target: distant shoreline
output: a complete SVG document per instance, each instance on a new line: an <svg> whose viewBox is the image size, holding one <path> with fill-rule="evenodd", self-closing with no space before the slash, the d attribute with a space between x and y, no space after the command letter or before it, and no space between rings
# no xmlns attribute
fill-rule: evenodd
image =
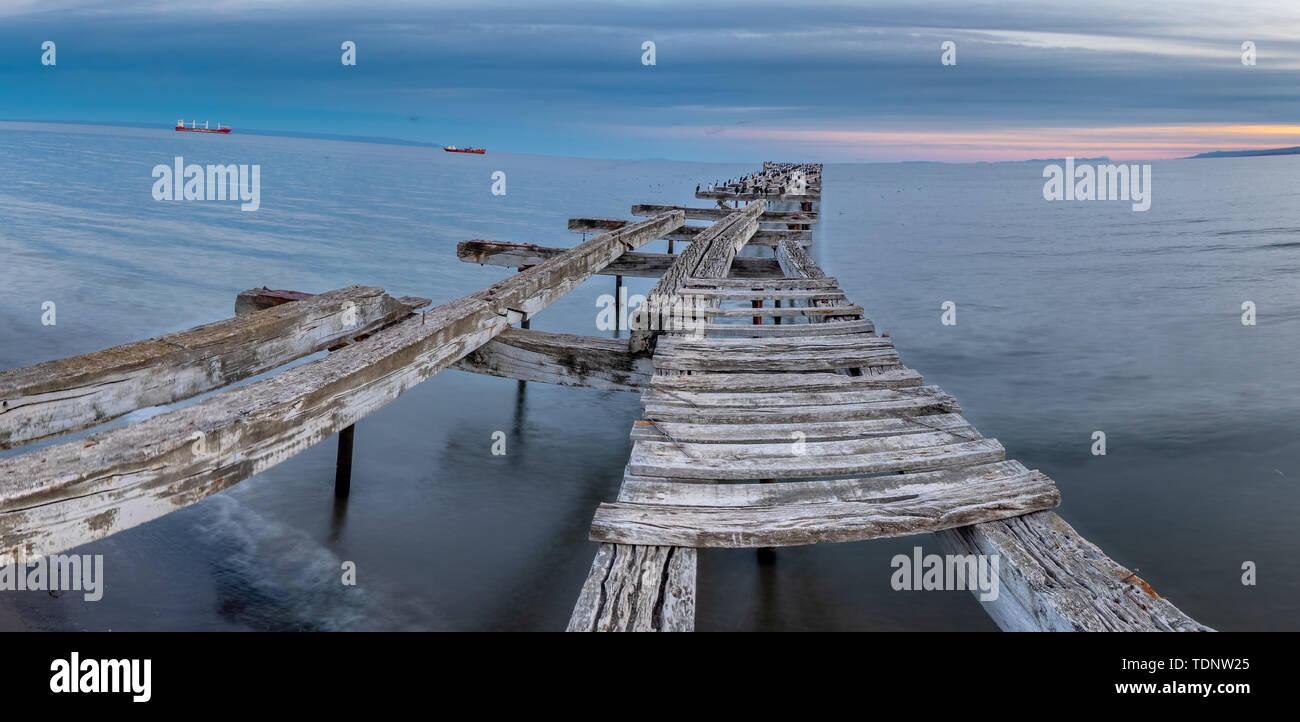
<svg viewBox="0 0 1300 722"><path fill-rule="evenodd" d="M1188 157L1192 159L1217 158L1242 157L1289 155L1295 155L1300 154L1300 146L1258 150L1232 151L1218 151L1203 153Z"/></svg>
<svg viewBox="0 0 1300 722"><path fill-rule="evenodd" d="M235 131L241 135L303 139L440 149L445 144L391 137L320 133L297 130L289 131L247 128ZM45 126L78 126L100 128L117 128L143 130L173 130L170 124L130 122L73 120L40 120L0 118L0 130L5 124ZM866 161L828 161L827 165L990 165L1063 163L1066 158L1029 158L1016 160L941 161L929 160ZM1280 148L1234 151L1215 151L1177 158L1149 159L1154 160L1175 160L1244 157L1288 155L1300 155L1300 146ZM678 162L683 163L702 162L715 165L733 165L746 161L695 161L666 158L609 158L578 156L551 156L535 153L514 153L518 155L533 155L543 157L557 157L636 162ZM1076 157L1075 162L1112 162L1108 156ZM1123 162L1151 162L1144 159L1129 159Z"/></svg>

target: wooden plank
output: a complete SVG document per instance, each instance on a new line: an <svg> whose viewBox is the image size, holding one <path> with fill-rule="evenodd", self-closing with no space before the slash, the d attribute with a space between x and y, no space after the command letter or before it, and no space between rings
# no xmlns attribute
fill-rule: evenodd
<svg viewBox="0 0 1300 722"><path fill-rule="evenodd" d="M681 210L685 213L688 220L720 221L738 209L708 208L698 208L682 206L651 204L639 204L632 207L631 215L638 216L647 216L665 212ZM774 222L807 224L817 222L817 214L799 211L765 211L759 221L765 223Z"/></svg>
<svg viewBox="0 0 1300 722"><path fill-rule="evenodd" d="M764 353L776 356L786 356L803 351L812 351L818 353L829 353L847 350L893 348L892 339L859 334L845 337L796 339L705 339L686 337L675 337L664 339L660 353L697 353L701 352L744 353Z"/></svg>
<svg viewBox="0 0 1300 722"><path fill-rule="evenodd" d="M381 288L352 286L286 305L92 353L0 372L0 449L7 448L95 426L135 410L181 401L256 375L387 325L410 314L411 304L389 297Z"/></svg>
<svg viewBox="0 0 1300 722"><path fill-rule="evenodd" d="M665 478L628 475L621 487L617 501L624 503L717 507L750 507L841 502L863 502L884 503L925 494L937 495L963 487L992 483L994 489L1006 482L1033 475L1038 483L1047 478L1039 472L1028 470L1017 460L999 462L921 472L841 479L786 482L758 483L685 483Z"/></svg>
<svg viewBox="0 0 1300 722"><path fill-rule="evenodd" d="M763 444L703 444L697 445L642 441L634 442L628 466L629 474L687 479L744 480L829 477L919 471L999 461L1005 459L1005 450L996 439L959 440L944 431L924 434L849 440L805 442L801 446L805 453L799 454L795 443Z"/></svg>
<svg viewBox="0 0 1300 722"><path fill-rule="evenodd" d="M685 278L699 275L699 269L715 240L722 239L725 244L732 244L739 235L752 236L754 226L752 220L762 209L761 205L750 210L733 212L706 230L681 254L673 265L660 279L653 288L635 316L636 326L629 336L629 347L634 353L653 352L653 347L659 335L677 325L672 309L681 301L678 294ZM726 275L728 269L723 269L722 275ZM737 234L731 234L734 226ZM709 263L717 264L715 259Z"/></svg>
<svg viewBox="0 0 1300 722"><path fill-rule="evenodd" d="M862 389L837 389L829 391L789 391L773 393L733 392L692 392L662 389L649 389L641 396L641 404L646 407L681 406L697 409L719 408L776 410L804 406L825 406L893 401L917 401L922 404L954 409L958 406L957 401L936 385L908 388Z"/></svg>
<svg viewBox="0 0 1300 722"><path fill-rule="evenodd" d="M789 546L893 537L948 529L1053 508L1059 503L1059 493L1052 482L1043 475L1032 472L1021 476L963 484L922 485L900 498L843 502L799 503L768 506L731 507L612 503L601 504L594 517L590 535L591 540L619 544L649 544L694 547L744 548Z"/></svg>
<svg viewBox="0 0 1300 722"><path fill-rule="evenodd" d="M796 277L819 278L825 277L824 273L803 248L793 244L779 244L775 253L777 261L786 276Z"/></svg>
<svg viewBox="0 0 1300 722"><path fill-rule="evenodd" d="M661 375L651 378L651 388L677 391L770 393L790 391L820 391L841 389L847 390L922 386L922 376L913 369L900 368L885 371L878 375L851 376L829 372L801 373L741 373L674 375Z"/></svg>
<svg viewBox="0 0 1300 722"><path fill-rule="evenodd" d="M461 370L513 379L605 390L639 392L647 388L654 369L649 357L632 355L625 341L523 329L510 329L455 363L454 367Z"/></svg>
<svg viewBox="0 0 1300 722"><path fill-rule="evenodd" d="M893 417L918 417L935 414L954 413L959 411L955 402L927 397L918 397L874 402L776 408L741 409L726 407L712 407L696 408L679 405L651 405L644 409L645 418L657 422L662 421L740 424L815 422L841 420L860 420Z"/></svg>
<svg viewBox="0 0 1300 722"><path fill-rule="evenodd" d="M570 249L532 244L482 240L469 240L458 243L457 254L460 261L485 265L517 268L537 265ZM677 259L678 255L655 253L633 253L629 252L612 262L599 273L606 275L657 278L663 275ZM744 276L779 277L783 274L775 260L771 258L738 257L733 265L733 271Z"/></svg>
<svg viewBox="0 0 1300 722"><path fill-rule="evenodd" d="M755 289L801 289L810 290L832 288L838 289L838 280L833 278L747 278L732 276L727 278L686 278L684 285L689 288L732 288Z"/></svg>
<svg viewBox="0 0 1300 722"><path fill-rule="evenodd" d="M982 437L959 413L943 413L911 417L889 417L860 420L836 420L820 422L801 422L744 424L650 421L642 419L635 422L630 435L632 440L674 441L680 443L744 443L840 440L944 431L949 431L961 438L977 439Z"/></svg>
<svg viewBox="0 0 1300 722"><path fill-rule="evenodd" d="M733 259L738 251L750 241L758 228L758 218L766 207L765 201L755 201L746 207L727 230L715 237L693 273L695 277L712 278L724 278L729 274ZM793 245L799 245L786 241L781 241Z"/></svg>
<svg viewBox="0 0 1300 722"><path fill-rule="evenodd" d="M863 334L874 334L874 323L866 318L840 322L824 323L791 323L781 324L709 323L703 324L702 329L706 338L781 338L826 335Z"/></svg>
<svg viewBox="0 0 1300 722"><path fill-rule="evenodd" d="M840 306L832 308L794 307L747 309L741 308L723 308L706 310L705 315L712 318L734 318L755 316L788 318L793 317L805 317L823 319L840 316L864 316L864 309L859 306Z"/></svg>
<svg viewBox="0 0 1300 722"><path fill-rule="evenodd" d="M812 243L811 231L775 229L773 230L758 230L750 241L751 245L775 248L781 240L789 240L801 246L806 246ZM603 232L619 228L631 222L619 219L569 218L568 223L568 231L577 233ZM695 240L699 233L707 230L707 226L697 226L685 225L680 228L665 235L664 240L689 243Z"/></svg>
<svg viewBox="0 0 1300 722"><path fill-rule="evenodd" d="M783 300L805 302L826 299L845 299L845 293L837 289L804 290L786 289L745 290L726 288L686 288L684 292L696 296L707 299L742 301L769 300Z"/></svg>
<svg viewBox="0 0 1300 722"><path fill-rule="evenodd" d="M483 290L400 322L323 358L144 421L0 461L0 565L22 557L31 560L116 533L195 502L273 466L353 424L563 295L627 250L653 240L668 227L683 222L680 214L667 214L591 240L566 253Z"/></svg>
<svg viewBox="0 0 1300 722"><path fill-rule="evenodd" d="M697 554L694 549L671 547L654 547L602 544L598 550L589 574L580 593L567 628L568 632L619 631L694 631Z"/></svg>
<svg viewBox="0 0 1300 722"><path fill-rule="evenodd" d="M313 298L320 295L308 292L270 289L263 287L259 289L249 289L236 295L235 310L236 316L241 316L293 302ZM399 305L404 306L411 312L432 305L432 299L410 296L403 296L395 299ZM362 338L365 333L357 335Z"/></svg>
<svg viewBox="0 0 1300 722"><path fill-rule="evenodd" d="M796 339L776 338L749 339L711 338L700 340L681 337L664 337L654 357L656 369L723 372L730 371L809 371L899 364L899 358L889 339L859 335L801 337ZM831 343L840 340L849 341L845 343Z"/></svg>
<svg viewBox="0 0 1300 722"><path fill-rule="evenodd" d="M1188 616L1157 593L1132 570L1112 560L1095 545L1085 539L1054 512L1042 511L1021 516L943 531L935 535L940 545L947 553L996 555L1000 559L998 599L980 603L1003 631L1214 631Z"/></svg>

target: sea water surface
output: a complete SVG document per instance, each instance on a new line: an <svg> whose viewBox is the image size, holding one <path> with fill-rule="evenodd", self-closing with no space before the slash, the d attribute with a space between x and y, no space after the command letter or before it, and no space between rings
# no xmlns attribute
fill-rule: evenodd
<svg viewBox="0 0 1300 722"><path fill-rule="evenodd" d="M1151 210L1136 214L1126 202L1046 202L1040 164L952 165L827 165L813 254L896 343L904 362L959 399L968 418L1016 458L1056 479L1064 498L1059 512L1090 540L1201 622L1223 630L1300 629L1300 433L1300 157L1155 161ZM0 370L83 353L228 317L238 291L261 286L317 292L359 283L445 302L511 274L511 270L457 262L455 243L474 237L569 247L581 238L565 231L568 217L626 217L633 203L691 204L696 185L753 171L764 158L733 165L554 158L497 152L475 157L421 147L245 135L215 136L151 130L0 123ZM585 537L596 504L614 498L629 449L628 431L639 410L637 395L531 384L447 370L358 424L351 498L335 504L333 439L205 501L76 551L105 556L105 594L97 603L73 593L0 592L0 630L562 630L597 546ZM995 630L970 593L891 590L892 555L939 551L929 535L780 550L773 564L760 564L751 550L709 550L701 553L698 616L700 630ZM261 164L261 209L242 213L237 202L154 201L152 168L180 156L188 163ZM535 317L534 329L595 334L599 295L613 292L615 279L600 275ZM1241 324L1242 302L1257 304L1258 325ZM57 325L42 326L42 302L56 302ZM356 562L358 585L340 583L344 561ZM957 304L957 325L939 322L945 301ZM507 455L490 454L495 431L506 433ZM1090 453L1097 429L1107 435L1107 455ZM506 195L490 193L496 170L506 172ZM1242 584L1244 562L1257 565L1258 584ZM649 279L627 279L632 294L649 290Z"/></svg>

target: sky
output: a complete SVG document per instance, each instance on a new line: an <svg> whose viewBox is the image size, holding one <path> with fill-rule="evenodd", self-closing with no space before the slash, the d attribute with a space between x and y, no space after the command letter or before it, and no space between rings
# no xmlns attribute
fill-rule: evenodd
<svg viewBox="0 0 1300 722"><path fill-rule="evenodd" d="M127 123L168 127L179 119L219 122L239 130L380 137L425 143L485 146L497 151L604 158L746 162L770 158L829 162L986 161L1108 156L1114 159L1157 159L1206 151L1300 146L1300 0L1234 2L1101 0L842 2L499 2L292 1L0 0L0 120ZM340 63L345 40L356 42L356 66ZM42 42L55 42L56 65L41 65ZM955 43L956 65L942 65L943 42ZM1243 42L1255 43L1256 65L1242 65ZM655 43L655 65L642 64L644 42Z"/></svg>

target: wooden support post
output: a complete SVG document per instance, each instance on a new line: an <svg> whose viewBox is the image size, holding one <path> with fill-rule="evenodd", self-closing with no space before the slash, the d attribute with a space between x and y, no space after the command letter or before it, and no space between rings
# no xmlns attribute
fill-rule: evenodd
<svg viewBox="0 0 1300 722"><path fill-rule="evenodd" d="M755 300L751 302L751 307L757 309L763 308L763 302L760 298L760 300ZM753 325L762 325L762 316L753 316Z"/></svg>
<svg viewBox="0 0 1300 722"><path fill-rule="evenodd" d="M615 298L615 337L617 338L619 331L623 330L624 325L621 304L621 293L623 281L622 275L616 275L616 282L614 298Z"/></svg>
<svg viewBox="0 0 1300 722"><path fill-rule="evenodd" d="M774 304L775 302L775 308L781 308L782 304L782 299L775 299ZM781 324L781 316L774 316L774 324L778 325Z"/></svg>
<svg viewBox="0 0 1300 722"><path fill-rule="evenodd" d="M338 435L338 444L335 486L335 498L344 499L349 496L352 465L354 434L355 425L350 425L341 430Z"/></svg>
<svg viewBox="0 0 1300 722"><path fill-rule="evenodd" d="M759 564L769 565L775 563L776 559L776 547L756 547L756 557ZM764 479L759 481L760 484L776 483L776 479Z"/></svg>

